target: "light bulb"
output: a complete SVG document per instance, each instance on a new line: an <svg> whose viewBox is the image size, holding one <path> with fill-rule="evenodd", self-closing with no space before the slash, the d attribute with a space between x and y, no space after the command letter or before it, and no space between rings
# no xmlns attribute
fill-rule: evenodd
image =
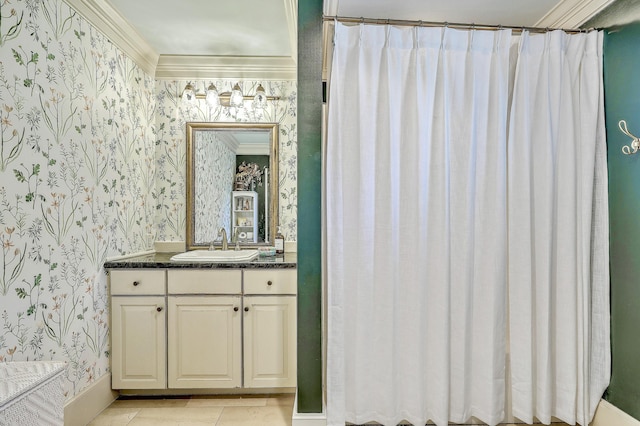
<svg viewBox="0 0 640 426"><path fill-rule="evenodd" d="M230 97L230 105L233 107L242 107L243 105L243 100L244 98L242 92L238 83L236 83L233 87Z"/></svg>
<svg viewBox="0 0 640 426"><path fill-rule="evenodd" d="M265 90L262 86L263 85L259 84L254 97L254 107L258 109L263 109L267 107L267 96Z"/></svg>
<svg viewBox="0 0 640 426"><path fill-rule="evenodd" d="M211 108L216 108L220 105L220 101L218 92L215 86L216 85L210 84L207 89L206 94L206 101L207 105Z"/></svg>

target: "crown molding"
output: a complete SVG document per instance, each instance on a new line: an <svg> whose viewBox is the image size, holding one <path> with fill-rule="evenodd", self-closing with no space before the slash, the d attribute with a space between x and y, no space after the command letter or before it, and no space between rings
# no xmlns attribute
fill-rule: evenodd
<svg viewBox="0 0 640 426"><path fill-rule="evenodd" d="M237 153L240 143L234 135L227 132L218 132L218 138L223 144L227 146L228 149L237 155Z"/></svg>
<svg viewBox="0 0 640 426"><path fill-rule="evenodd" d="M534 26L542 27L572 29L576 29L593 17L616 0L562 0L541 19Z"/></svg>
<svg viewBox="0 0 640 426"><path fill-rule="evenodd" d="M152 77L155 74L156 66L159 56L155 51L148 43L108 1L102 0L63 0L70 6L86 19L100 31L115 45L119 48L139 66Z"/></svg>
<svg viewBox="0 0 640 426"><path fill-rule="evenodd" d="M181 79L206 79L229 78L252 79L293 80L297 79L297 66L292 57L242 56L204 56L182 55L160 55L155 74L156 79L172 80Z"/></svg>

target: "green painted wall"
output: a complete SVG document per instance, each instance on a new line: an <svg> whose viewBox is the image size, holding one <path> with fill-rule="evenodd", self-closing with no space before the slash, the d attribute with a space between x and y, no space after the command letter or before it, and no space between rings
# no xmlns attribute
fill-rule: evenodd
<svg viewBox="0 0 640 426"><path fill-rule="evenodd" d="M322 0L304 0L298 2L298 237L297 241L298 253L298 371L297 379L298 391L298 413L322 413L322 338L321 317L322 307L321 272L321 177L322 169L321 140L322 104Z"/></svg>
<svg viewBox="0 0 640 426"><path fill-rule="evenodd" d="M640 136L640 24L631 24L605 33L604 58L605 103L608 151L610 221L612 348L612 378L606 397L612 404L640 420L640 154L626 156L621 151L622 147L632 141L618 129L618 121L625 119L631 133Z"/></svg>

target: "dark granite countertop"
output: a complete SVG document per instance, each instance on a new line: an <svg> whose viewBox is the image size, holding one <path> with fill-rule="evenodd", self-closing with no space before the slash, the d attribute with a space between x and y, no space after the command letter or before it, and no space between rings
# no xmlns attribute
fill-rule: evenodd
<svg viewBox="0 0 640 426"><path fill-rule="evenodd" d="M184 269L188 268L211 269L236 269L240 268L255 269L288 269L297 267L297 257L295 253L287 253L273 257L260 257L248 262L178 262L169 260L175 253L156 253L148 254L127 258L106 261L104 265L104 269L127 269L150 268L177 268Z"/></svg>

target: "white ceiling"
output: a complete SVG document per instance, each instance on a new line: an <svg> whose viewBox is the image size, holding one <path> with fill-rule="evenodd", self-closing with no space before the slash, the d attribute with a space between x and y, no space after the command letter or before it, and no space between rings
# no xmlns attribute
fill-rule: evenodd
<svg viewBox="0 0 640 426"><path fill-rule="evenodd" d="M285 4L284 0L244 0L222 1L200 0L108 0L160 55L204 55L227 56L292 56Z"/></svg>
<svg viewBox="0 0 640 426"><path fill-rule="evenodd" d="M295 78L297 54L297 0L239 0L227 1L193 0L65 0L94 24L147 71L159 78L284 78ZM534 26L560 28L576 28L615 0L324 0L324 12L325 16L337 16L441 22L514 26Z"/></svg>

